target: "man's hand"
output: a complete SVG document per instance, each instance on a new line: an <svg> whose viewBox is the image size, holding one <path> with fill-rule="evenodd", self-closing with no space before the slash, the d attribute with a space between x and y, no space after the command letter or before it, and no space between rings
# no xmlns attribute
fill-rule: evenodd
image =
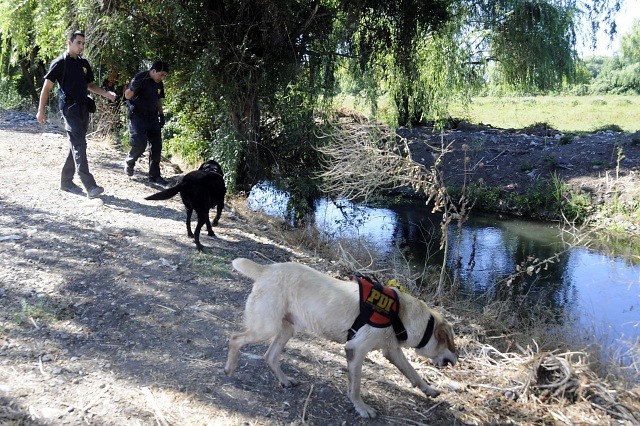
<svg viewBox="0 0 640 426"><path fill-rule="evenodd" d="M104 97L111 101L115 101L116 97L115 93L111 91L108 91L96 85L95 82L90 82L87 87L89 91L96 94Z"/></svg>
<svg viewBox="0 0 640 426"><path fill-rule="evenodd" d="M36 116L37 121L41 124L44 124L46 120L46 114L42 111L38 111L37 115Z"/></svg>

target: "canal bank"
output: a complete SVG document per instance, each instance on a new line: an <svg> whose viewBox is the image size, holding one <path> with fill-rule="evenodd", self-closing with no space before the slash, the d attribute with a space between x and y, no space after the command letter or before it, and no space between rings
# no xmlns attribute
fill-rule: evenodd
<svg viewBox="0 0 640 426"><path fill-rule="evenodd" d="M564 134L543 124L523 129L500 129L457 121L450 129L440 132L428 127L402 128L396 133L407 141L413 160L430 169L437 158L444 184L455 199L463 192L473 200L475 210L496 213L506 213L522 217L556 220L562 219L562 214L570 221L581 218L602 229L640 238L640 134L608 130L602 130L594 133Z"/></svg>

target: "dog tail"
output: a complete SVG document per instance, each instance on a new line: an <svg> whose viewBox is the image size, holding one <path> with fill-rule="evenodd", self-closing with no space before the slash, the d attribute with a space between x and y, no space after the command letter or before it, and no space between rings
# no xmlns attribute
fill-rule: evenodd
<svg viewBox="0 0 640 426"><path fill-rule="evenodd" d="M183 189L183 185L181 181L181 183L149 196L145 197L146 200L165 200L171 198L180 192L181 189Z"/></svg>
<svg viewBox="0 0 640 426"><path fill-rule="evenodd" d="M232 261L232 265L237 271L246 276L254 280L256 280L260 277L267 266L258 264L248 259L244 258L237 258Z"/></svg>

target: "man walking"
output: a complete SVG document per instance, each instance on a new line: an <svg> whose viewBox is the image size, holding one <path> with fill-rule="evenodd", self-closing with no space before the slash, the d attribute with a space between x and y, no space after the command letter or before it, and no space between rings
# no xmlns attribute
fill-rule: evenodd
<svg viewBox="0 0 640 426"><path fill-rule="evenodd" d="M94 81L94 74L88 61L81 57L85 47L85 35L79 31L74 31L69 36L67 42L67 51L61 56L53 61L46 75L40 95L38 110L36 117L39 123L43 124L46 120L46 114L45 110L51 91L57 81L59 89L59 106L69 140L69 151L61 172L61 190L74 193L82 193L82 189L72 181L76 172L77 173L90 199L104 192L104 188L98 186L93 176L89 171L87 155L87 144L86 137L89 123L88 98L88 90L113 101L116 94L99 87Z"/></svg>
<svg viewBox="0 0 640 426"><path fill-rule="evenodd" d="M163 81L168 73L168 64L162 60L153 63L149 70L140 72L135 75L124 94L127 101L128 110L131 148L125 160L125 172L128 176L132 176L134 172L134 166L138 158L144 153L147 143L150 145L148 178L150 183L165 187L169 184L160 174L160 165L162 146L161 129L165 122L163 111L162 100L165 96Z"/></svg>

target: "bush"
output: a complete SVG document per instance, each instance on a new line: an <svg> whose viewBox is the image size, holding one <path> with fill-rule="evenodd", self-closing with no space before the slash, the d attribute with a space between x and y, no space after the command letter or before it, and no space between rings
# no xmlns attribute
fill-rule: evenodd
<svg viewBox="0 0 640 426"><path fill-rule="evenodd" d="M615 124L610 124L608 125L600 126L594 130L595 133L600 132L608 131L617 132L624 132L624 131L619 125Z"/></svg>
<svg viewBox="0 0 640 426"><path fill-rule="evenodd" d="M17 89L16 81L7 76L0 77L0 108L8 110L13 109L19 109L24 106L24 100L20 95Z"/></svg>

